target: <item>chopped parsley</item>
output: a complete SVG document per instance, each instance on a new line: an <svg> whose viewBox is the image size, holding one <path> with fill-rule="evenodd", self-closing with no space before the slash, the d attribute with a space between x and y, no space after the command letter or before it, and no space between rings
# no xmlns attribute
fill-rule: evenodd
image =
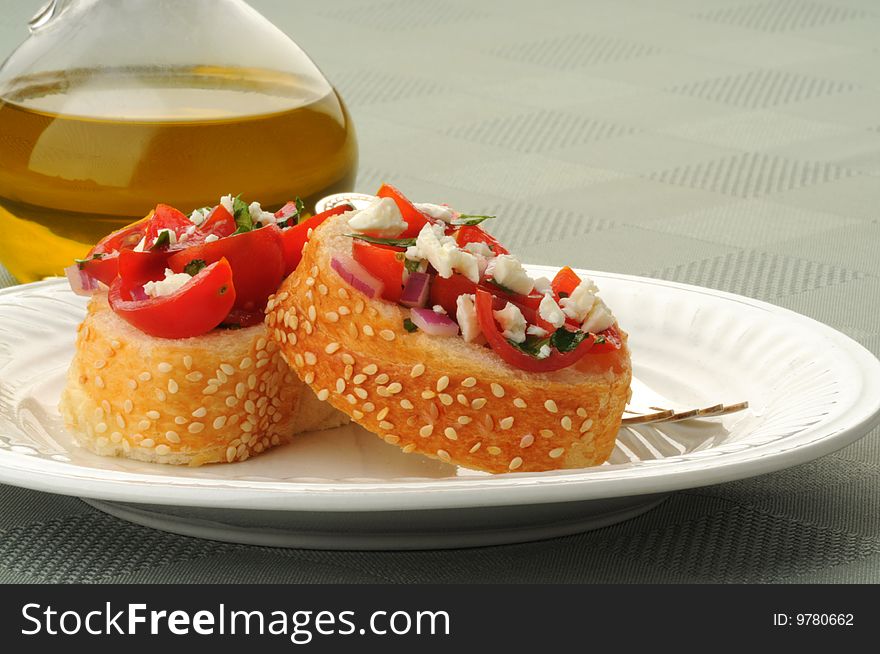
<svg viewBox="0 0 880 654"><path fill-rule="evenodd" d="M76 259L74 260L77 265L79 269L84 269L83 268L88 262L93 261L101 260L106 255L103 253L96 253L91 256L87 258L83 259Z"/></svg>
<svg viewBox="0 0 880 654"><path fill-rule="evenodd" d="M412 320L406 317L403 321L403 326L406 331L411 333L417 331L418 327L414 324Z"/></svg>
<svg viewBox="0 0 880 654"><path fill-rule="evenodd" d="M525 341L521 343L518 343L508 339L508 342L513 346L523 352L535 358L541 358L540 353L543 346L550 344L551 339L547 337L540 337L532 335L527 335Z"/></svg>
<svg viewBox="0 0 880 654"><path fill-rule="evenodd" d="M559 351L563 353L569 352L573 350L587 337L587 333L580 331L570 331L564 327L560 327L551 335L549 340L551 345Z"/></svg>
<svg viewBox="0 0 880 654"><path fill-rule="evenodd" d="M162 247L168 246L170 243L170 230L164 229L159 232L159 233L154 243L150 249L155 250Z"/></svg>
<svg viewBox="0 0 880 654"><path fill-rule="evenodd" d="M240 194L233 199L233 216L237 227L235 234L243 233L251 231L255 228L248 205L242 199Z"/></svg>
<svg viewBox="0 0 880 654"><path fill-rule="evenodd" d="M493 278L488 278L486 282L506 293L512 295L517 295L517 293L510 288L506 287L499 283Z"/></svg>
<svg viewBox="0 0 880 654"><path fill-rule="evenodd" d="M414 246L416 242L416 238L406 238L402 239L388 238L380 238L372 237L360 234L347 234L346 236L367 242L373 244L404 248Z"/></svg>
<svg viewBox="0 0 880 654"><path fill-rule="evenodd" d="M207 266L206 260L201 259L195 259L188 262L184 268L184 272L189 275L194 277L196 275L203 269Z"/></svg>
<svg viewBox="0 0 880 654"><path fill-rule="evenodd" d="M451 221L451 224L455 226L473 226L478 225L484 221L495 218L495 216L482 215L460 214L458 217Z"/></svg>
<svg viewBox="0 0 880 654"><path fill-rule="evenodd" d="M301 223L308 219L311 216L305 216L305 205L303 201L297 196L295 199L296 213L287 220L291 221L295 218L297 224Z"/></svg>

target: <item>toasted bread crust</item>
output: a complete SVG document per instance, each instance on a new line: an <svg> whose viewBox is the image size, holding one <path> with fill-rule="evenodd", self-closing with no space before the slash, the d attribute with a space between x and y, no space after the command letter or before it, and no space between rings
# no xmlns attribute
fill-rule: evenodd
<svg viewBox="0 0 880 654"><path fill-rule="evenodd" d="M97 294L89 303L87 316L78 329L76 350L59 407L66 425L79 445L100 455L125 457L145 461L196 466L208 463L241 461L290 440L295 433L309 428L334 426L347 421L345 417L305 396L312 394L290 371L262 325L234 331L217 330L196 338L168 340L150 337L124 322L109 309L105 294Z"/></svg>
<svg viewBox="0 0 880 654"><path fill-rule="evenodd" d="M629 392L631 370L625 332L621 350L611 354L589 355L577 366L553 373L533 374L510 367L491 351L458 338L432 337L420 332L409 333L402 327L407 311L388 302L369 299L346 283L330 266L333 253L351 254L351 239L346 237L348 213L325 221L312 236L297 270L284 282L267 307L268 335L280 346L283 357L317 395L390 444L465 467L492 472L535 471L592 466L604 462L611 453Z"/></svg>

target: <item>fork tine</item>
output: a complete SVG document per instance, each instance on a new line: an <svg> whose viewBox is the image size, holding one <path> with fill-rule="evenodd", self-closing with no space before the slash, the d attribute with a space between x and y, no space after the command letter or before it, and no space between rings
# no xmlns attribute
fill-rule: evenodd
<svg viewBox="0 0 880 654"><path fill-rule="evenodd" d="M657 407L648 407L656 410L656 413L637 415L625 418L621 422L626 425L665 422L674 422L693 419L715 417L741 411L748 408L748 402L741 402L729 405L719 404L708 407L678 412L671 410L664 410ZM636 413L631 411L627 413Z"/></svg>

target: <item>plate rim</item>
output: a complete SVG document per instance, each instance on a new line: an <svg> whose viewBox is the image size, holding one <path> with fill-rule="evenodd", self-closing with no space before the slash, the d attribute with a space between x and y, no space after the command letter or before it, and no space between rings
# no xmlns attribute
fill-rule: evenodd
<svg viewBox="0 0 880 654"><path fill-rule="evenodd" d="M721 290L649 277L577 268L578 272L595 278L654 285L739 303L772 314L777 314L818 332L848 354L853 365L862 372L863 391L845 416L838 416L818 434L810 427L782 440L793 446L779 449L779 440L742 450L652 468L638 467L637 473L604 479L592 469L525 473L508 473L486 477L382 481L313 481L219 480L200 478L181 478L83 467L71 462L50 461L0 448L0 482L31 489L99 500L158 505L265 510L332 511L398 511L537 504L631 496L674 491L737 480L780 470L825 456L854 442L880 423L880 359L849 336L824 323L778 305ZM49 278L42 281L0 289L0 299L66 283L63 278ZM533 273L551 274L560 268L556 266L525 264ZM860 409L856 420L849 418L855 409Z"/></svg>

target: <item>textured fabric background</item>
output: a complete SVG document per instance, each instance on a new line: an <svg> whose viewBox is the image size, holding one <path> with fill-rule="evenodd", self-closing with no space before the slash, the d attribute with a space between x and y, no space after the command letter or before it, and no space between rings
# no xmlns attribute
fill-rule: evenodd
<svg viewBox="0 0 880 654"><path fill-rule="evenodd" d="M701 284L770 301L821 320L880 353L880 4L871 0L468 1L464 0L255 0L251 3L295 37L340 89L352 110L362 146L358 190L373 191L381 180L393 180L413 196L504 216L494 230L530 262L562 263ZM198 541L133 526L98 513L78 500L0 486L0 581L209 581L437 581L880 582L880 433L875 431L859 443L813 463L755 479L678 493L659 508L635 520L591 533L525 545L445 552L380 553L285 551ZM7 52L25 35L24 21L40 2L4 0L0 20L0 51Z"/></svg>

